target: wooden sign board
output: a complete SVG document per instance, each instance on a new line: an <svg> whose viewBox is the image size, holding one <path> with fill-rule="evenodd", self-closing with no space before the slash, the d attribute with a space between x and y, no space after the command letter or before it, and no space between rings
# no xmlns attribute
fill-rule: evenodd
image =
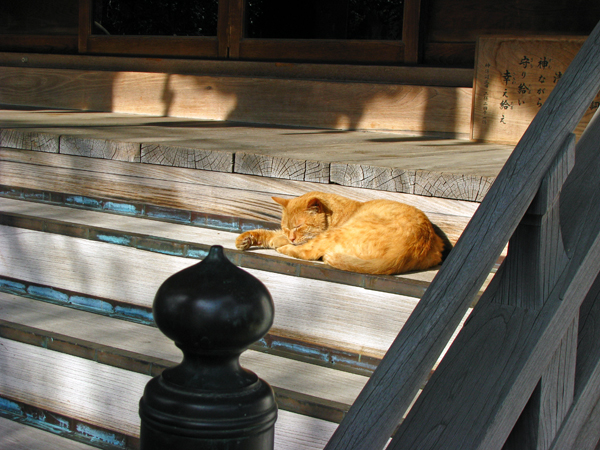
<svg viewBox="0 0 600 450"><path fill-rule="evenodd" d="M585 41L584 37L532 37L486 36L478 39L476 57L472 120L472 140L511 144L517 143ZM590 105L575 134L579 137L594 113L600 105L600 95Z"/></svg>

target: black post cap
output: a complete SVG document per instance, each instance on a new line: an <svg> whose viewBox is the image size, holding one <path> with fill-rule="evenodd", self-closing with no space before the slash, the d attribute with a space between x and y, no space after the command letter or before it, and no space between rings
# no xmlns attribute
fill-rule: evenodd
<svg viewBox="0 0 600 450"><path fill-rule="evenodd" d="M273 446L273 432L277 414L277 408L271 387L252 372L240 367L239 355L267 333L273 323L274 309L272 298L265 286L252 275L232 264L225 256L221 246L213 246L203 261L171 276L161 285L154 299L153 312L157 327L183 351L183 363L166 370L148 383L140 402L141 430L140 442L142 450L172 449L187 450L202 448L218 450L271 450Z"/></svg>

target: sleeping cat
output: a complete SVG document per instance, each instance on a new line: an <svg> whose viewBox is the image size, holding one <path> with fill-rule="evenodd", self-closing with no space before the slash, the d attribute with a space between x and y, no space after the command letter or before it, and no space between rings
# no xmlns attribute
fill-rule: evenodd
<svg viewBox="0 0 600 450"><path fill-rule="evenodd" d="M339 269L370 274L397 274L414 270L425 270L441 263L445 244L425 214L417 208L391 200L376 200L361 202L333 194L318 192L310 192L299 197L288 199L273 197L274 201L283 207L281 229L276 231L260 229L244 232L236 240L237 249L245 250L253 246L276 249L282 254L306 260L322 260L331 266Z"/></svg>

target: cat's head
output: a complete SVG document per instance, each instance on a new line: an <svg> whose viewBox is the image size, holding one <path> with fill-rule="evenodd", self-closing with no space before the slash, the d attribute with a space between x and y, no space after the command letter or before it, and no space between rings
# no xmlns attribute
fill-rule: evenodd
<svg viewBox="0 0 600 450"><path fill-rule="evenodd" d="M303 195L303 196L291 199L286 199L275 197L271 197L274 201L281 205L283 209L281 226L288 239L292 244L297 245L303 244L326 230L328 227L328 216L331 214L325 204L319 198L309 195Z"/></svg>

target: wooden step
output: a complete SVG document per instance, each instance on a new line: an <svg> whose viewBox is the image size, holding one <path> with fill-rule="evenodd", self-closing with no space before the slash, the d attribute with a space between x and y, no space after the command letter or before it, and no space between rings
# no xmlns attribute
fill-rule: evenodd
<svg viewBox="0 0 600 450"><path fill-rule="evenodd" d="M197 259L205 257L211 245L220 245L224 247L229 258L236 264L242 267L260 269L285 274L370 288L374 290L420 297L437 272L437 268L393 276L375 276L339 271L320 262L306 261L287 257L269 249L253 249L249 251L238 251L235 246L235 239L242 230L228 231L222 229L224 224L234 222L234 218L212 218L212 229L207 226L185 226L177 223L182 216L189 217L192 213L179 210L159 210L154 216L149 205L143 206L147 219L120 213L121 205L114 214L85 209L58 206L49 202L24 202L17 199L13 189L13 198L0 196L0 224L77 237L103 242L118 244L145 250ZM78 203L86 205L103 203L99 199L78 198ZM160 219L172 218L172 223L157 222L156 215ZM246 224L239 228L250 228Z"/></svg>
<svg viewBox="0 0 600 450"><path fill-rule="evenodd" d="M142 374L155 376L161 373L164 368L171 367L181 362L181 351L156 328L79 310L0 292L0 336L16 341L53 350ZM274 387L279 407L286 410L339 423L368 379L365 376L258 351L249 350L243 353L241 360L242 366L256 373Z"/></svg>
<svg viewBox="0 0 600 450"><path fill-rule="evenodd" d="M22 410L33 407L40 411L40 415L51 416L56 412L78 422L80 430L92 429L97 441L106 435L115 448L134 448L139 432L140 420L138 414L138 403L146 384L151 377L67 354L7 339L0 338L0 357L4 361L0 368L0 396L3 400L0 404L8 404L13 411ZM275 428L276 450L311 450L322 449L337 426L333 423L281 410ZM132 437L132 443L126 444L121 441Z"/></svg>
<svg viewBox="0 0 600 450"><path fill-rule="evenodd" d="M171 166L259 176L265 178L312 182L318 184L333 184L370 189L480 202L512 151L513 146L392 133L264 126L227 122L195 120L96 112L0 109L0 147L5 147L113 160L129 161L134 164Z"/></svg>

